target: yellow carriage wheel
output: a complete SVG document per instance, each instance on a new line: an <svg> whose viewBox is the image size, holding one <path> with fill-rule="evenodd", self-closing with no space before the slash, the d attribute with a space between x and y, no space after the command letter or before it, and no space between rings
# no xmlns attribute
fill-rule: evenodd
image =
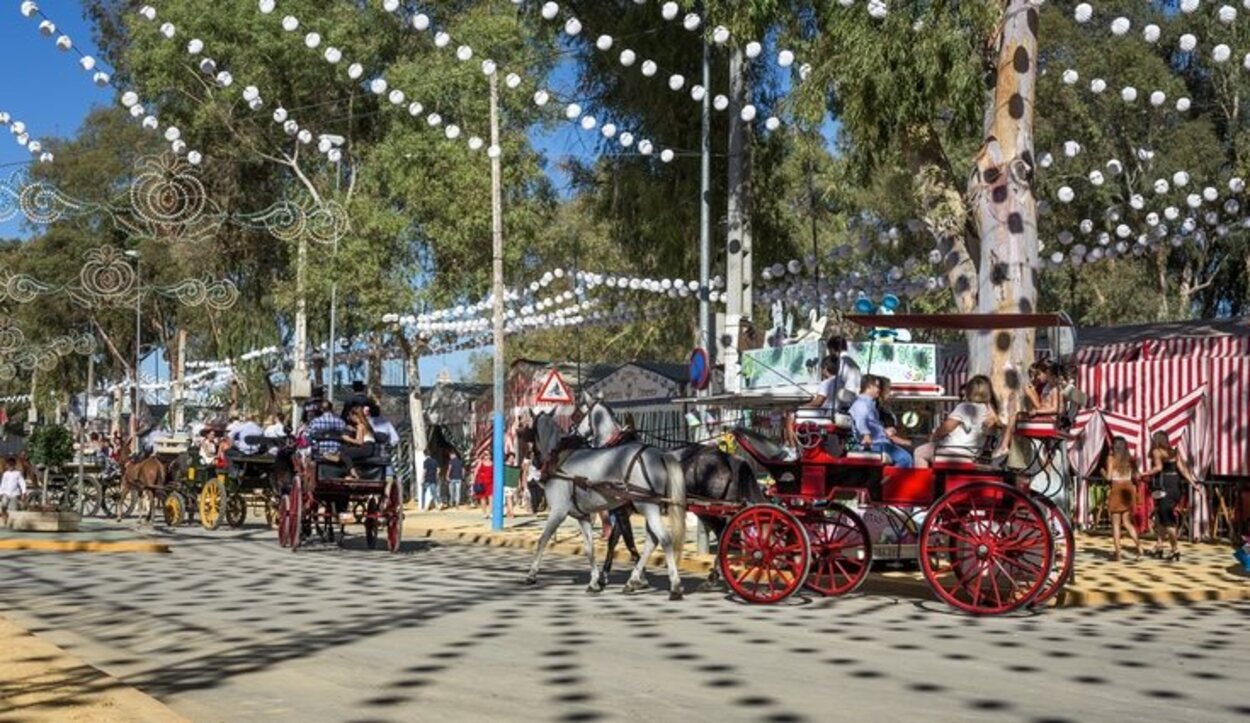
<svg viewBox="0 0 1250 723"><path fill-rule="evenodd" d="M225 487L220 480L214 479L204 484L198 499L199 512L202 527L207 530L216 530L222 522L226 498Z"/></svg>

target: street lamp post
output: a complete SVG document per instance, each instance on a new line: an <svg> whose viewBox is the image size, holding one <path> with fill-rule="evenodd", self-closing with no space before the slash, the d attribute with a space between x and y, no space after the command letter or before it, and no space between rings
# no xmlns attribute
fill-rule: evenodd
<svg viewBox="0 0 1250 723"><path fill-rule="evenodd" d="M492 513L492 529L499 530L503 529L504 508L504 307L501 155L498 104L498 73L490 75L490 103L491 143L488 153L491 163L493 340L494 345L493 364L493 416L492 463L493 478Z"/></svg>
<svg viewBox="0 0 1250 723"><path fill-rule="evenodd" d="M335 358L337 341L336 334L337 298L337 277L332 278L329 329L329 380L327 392L327 400L333 404L336 376L336 365ZM343 136L332 134L320 134L318 148L335 163L335 191L337 196L340 189L341 179L341 146L347 141ZM336 235L333 242L332 267L337 269L337 255L339 239Z"/></svg>
<svg viewBox="0 0 1250 723"><path fill-rule="evenodd" d="M138 415L140 399L140 386L139 372L141 361L141 305L143 290L141 279L140 253L134 249L125 251L125 255L135 260L135 283L136 293L135 316L135 333L134 366L132 380L132 409L130 419L130 437L132 441L132 445L137 443L138 425ZM130 452L135 453L140 451L133 445Z"/></svg>

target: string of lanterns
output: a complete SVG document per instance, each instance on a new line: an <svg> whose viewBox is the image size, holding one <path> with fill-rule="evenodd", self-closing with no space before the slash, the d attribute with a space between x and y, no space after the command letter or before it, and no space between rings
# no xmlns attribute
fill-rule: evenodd
<svg viewBox="0 0 1250 723"><path fill-rule="evenodd" d="M187 41L185 51L189 56L200 59L196 64L199 70L211 79L218 88L227 89L237 84L236 80L229 70L219 67L218 60L206 54L208 50L204 41L196 36ZM285 108L279 106L272 114L273 122L280 125L285 133L304 145L310 145L314 139L313 131L303 127ZM246 85L242 91L243 99L252 111L259 111L265 107L265 99L256 85ZM317 136L319 152L324 153L330 162L335 163L341 161L341 150L323 133ZM163 22L158 29L159 35L168 41L174 41L180 31L173 22ZM158 15L156 9L150 5L144 5L138 11L139 16L154 24ZM122 94L122 104L133 109L139 101L138 97L133 91ZM165 137L174 144L177 153L180 133L176 127L166 128ZM193 151L188 154L188 160L196 166L203 160L198 152Z"/></svg>
<svg viewBox="0 0 1250 723"><path fill-rule="evenodd" d="M1132 23L1127 17L1118 16L1111 20L1108 26L1112 34L1118 37L1126 36L1132 28ZM1222 64L1231 60L1232 52L1230 46L1224 43L1218 43L1211 48L1211 60L1218 64ZM1227 26L1235 22L1238 16L1237 10L1229 4L1219 6L1215 13L1216 19L1222 24ZM1182 33L1177 40L1177 49L1183 53L1191 53L1196 50L1199 40L1193 33ZM1088 3L1080 3L1073 9L1075 22L1083 25L1089 23L1093 17L1093 7ZM1147 43L1154 44L1160 40L1162 31L1157 24L1149 23L1142 28L1141 38ZM1201 5L1200 0L1180 0L1179 9L1182 14L1191 15L1197 11ZM1250 71L1250 52L1243 56L1243 67ZM1243 0L1243 7L1250 11L1250 0Z"/></svg>
<svg viewBox="0 0 1250 723"><path fill-rule="evenodd" d="M0 111L0 126L8 126L11 133L14 137L17 144L25 148L42 163L51 163L54 159L54 154L44 150L41 142L31 136L25 123L20 120L13 120L10 112Z"/></svg>
<svg viewBox="0 0 1250 723"><path fill-rule="evenodd" d="M99 63L93 56L85 54L76 46L67 34L59 33L56 25L33 0L23 0L19 7L19 12L27 19L40 19L38 30L41 35L49 38L56 36L55 41L56 47L63 52L75 52L79 57L79 64L85 72L92 72L92 82L99 87L112 87L122 93L122 100L134 100L126 105L132 118L139 119L143 128L153 131L159 130L161 126L158 116L147 108L133 92L125 92L113 82L112 76L104 70L98 69ZM181 140L180 132L176 127L167 126L164 131L164 137L170 144L170 148L178 155L186 153L189 161L196 165L201 162L203 156L197 151L188 151L186 143ZM148 10L155 18L155 10L146 5L140 12L146 16Z"/></svg>

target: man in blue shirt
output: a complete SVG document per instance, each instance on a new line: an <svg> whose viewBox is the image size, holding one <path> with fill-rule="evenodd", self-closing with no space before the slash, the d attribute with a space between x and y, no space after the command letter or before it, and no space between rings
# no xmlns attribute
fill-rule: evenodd
<svg viewBox="0 0 1250 723"><path fill-rule="evenodd" d="M874 375L864 375L860 387L860 394L850 408L853 430L856 438L868 449L888 455L894 467L913 467L913 460L911 453L900 444L903 440L891 437L881 422L876 402L881 390L880 380Z"/></svg>
<svg viewBox="0 0 1250 723"><path fill-rule="evenodd" d="M346 425L333 411L333 405L325 401L321 415L308 423L307 434L319 456L336 455L340 453L342 437L347 431Z"/></svg>

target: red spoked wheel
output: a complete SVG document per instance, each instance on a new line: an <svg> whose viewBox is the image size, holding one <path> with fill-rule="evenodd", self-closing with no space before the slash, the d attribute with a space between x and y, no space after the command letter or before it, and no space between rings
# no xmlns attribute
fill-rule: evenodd
<svg viewBox="0 0 1250 723"><path fill-rule="evenodd" d="M801 517L811 543L811 564L805 588L826 596L838 596L848 594L856 590L866 578L871 566L871 540L867 526L856 513L843 505L834 503L821 510L814 510Z"/></svg>
<svg viewBox="0 0 1250 723"><path fill-rule="evenodd" d="M730 519L723 533L718 556L719 570L733 592L750 603L773 604L786 599L802 586L807 576L810 562L811 545L804 527L794 515L779 506L766 504L747 507Z"/></svg>
<svg viewBox="0 0 1250 723"><path fill-rule="evenodd" d="M977 615L1005 614L1032 601L1046 585L1053 556L1053 546L1045 515L1028 494L1004 484L984 482L963 485L941 497L928 512L921 533L919 555L924 576L939 599L956 608Z"/></svg>
<svg viewBox="0 0 1250 723"><path fill-rule="evenodd" d="M1070 580L1073 571L1076 548L1073 529L1070 522L1055 502L1045 495L1035 491L1032 495L1032 499L1043 511L1053 544L1053 556L1046 584L1043 588L1029 604L1033 606L1040 606L1048 602L1059 594Z"/></svg>
<svg viewBox="0 0 1250 723"><path fill-rule="evenodd" d="M377 541L377 532L379 524L379 505L376 496L371 496L367 502L364 523L366 544L369 549L375 549Z"/></svg>
<svg viewBox="0 0 1250 723"><path fill-rule="evenodd" d="M387 523L387 548L389 552L394 553L399 551L402 540L403 519L404 515L400 487L395 480L388 482L385 501L384 512Z"/></svg>

